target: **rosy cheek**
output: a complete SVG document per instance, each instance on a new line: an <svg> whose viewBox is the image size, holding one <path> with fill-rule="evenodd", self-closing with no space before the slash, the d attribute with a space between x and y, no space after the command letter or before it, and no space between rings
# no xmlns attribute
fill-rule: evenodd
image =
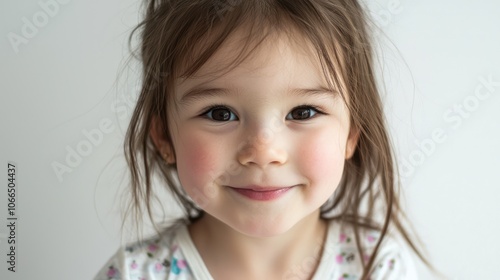
<svg viewBox="0 0 500 280"><path fill-rule="evenodd" d="M303 175L313 182L313 184L326 183L329 185L340 179L343 169L344 162L343 151L341 148L339 136L329 131L319 131L307 135L300 146L299 157L297 162L300 166Z"/></svg>
<svg viewBox="0 0 500 280"><path fill-rule="evenodd" d="M215 170L217 170L219 160L221 157L218 150L214 145L214 141L210 142L210 139L204 139L203 135L187 133L180 138L186 140L176 145L177 165L177 169L181 185L187 193L201 208L205 209L217 194L217 191L213 185Z"/></svg>
<svg viewBox="0 0 500 280"><path fill-rule="evenodd" d="M183 142L179 148L178 159L178 168L179 176L183 185L193 187L201 187L206 185L207 181L216 167L217 150L212 147L211 146L210 142L204 141L203 138L198 135L183 137L183 139L188 139Z"/></svg>

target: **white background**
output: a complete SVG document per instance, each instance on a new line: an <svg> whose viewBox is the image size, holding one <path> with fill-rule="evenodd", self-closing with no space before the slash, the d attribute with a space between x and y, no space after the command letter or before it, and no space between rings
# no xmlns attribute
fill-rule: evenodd
<svg viewBox="0 0 500 280"><path fill-rule="evenodd" d="M0 238L0 279L91 279L120 245L120 197L116 193L123 188L125 165L122 154L122 141L137 87L133 70L122 70L127 58L126 39L138 16L138 1L122 1L72 0L59 4L56 12L48 15L37 1L1 1L0 54L0 117L0 167ZM381 67L386 85L384 97L388 117L403 175L406 206L417 230L424 241L434 264L453 279L496 279L500 273L498 262L500 227L500 187L497 181L500 158L500 83L500 2L492 0L464 1L443 0L439 1L378 0L370 2L370 10L387 38L379 34ZM17 253L16 273L7 272L7 161L17 162ZM84 157L59 178L53 168L55 162L66 165L69 151L82 148L87 138L83 132L104 131ZM14 33L21 36L27 21L40 24L16 48L9 38ZM422 279L432 279L421 264L417 261ZM491 80L497 83L488 90L480 80ZM438 132L440 137L431 138ZM42 13L47 15L45 23Z"/></svg>

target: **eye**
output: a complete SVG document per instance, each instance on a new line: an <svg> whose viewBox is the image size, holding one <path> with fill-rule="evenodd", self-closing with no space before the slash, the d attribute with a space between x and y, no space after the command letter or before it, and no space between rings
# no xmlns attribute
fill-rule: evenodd
<svg viewBox="0 0 500 280"><path fill-rule="evenodd" d="M215 106L210 108L201 115L204 116L204 117L214 121L221 122L233 121L238 120L238 119L234 113L228 108L224 106Z"/></svg>
<svg viewBox="0 0 500 280"><path fill-rule="evenodd" d="M309 119L313 117L317 114L323 114L319 110L312 106L305 105L294 108L286 117L287 120L305 120Z"/></svg>

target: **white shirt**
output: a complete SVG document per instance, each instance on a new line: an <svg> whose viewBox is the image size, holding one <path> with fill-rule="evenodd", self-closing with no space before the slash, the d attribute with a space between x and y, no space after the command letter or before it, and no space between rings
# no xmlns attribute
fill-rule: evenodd
<svg viewBox="0 0 500 280"><path fill-rule="evenodd" d="M98 273L94 280L160 280L213 280L190 236L185 223L165 230L158 236L120 248L117 252ZM328 232L322 251L320 262L312 280L359 280L362 274L362 267L360 258L355 242L353 228L345 226L341 226L337 221L329 221ZM413 280L418 279L415 267L411 256L402 242L387 233L378 254L370 276L370 280ZM360 235L361 241L364 246L363 256L365 260L375 246L380 235L377 231L369 230L362 230ZM305 275L301 274L305 271L301 266L297 266L284 275L283 279L304 279ZM309 264L306 259L303 264L304 268Z"/></svg>

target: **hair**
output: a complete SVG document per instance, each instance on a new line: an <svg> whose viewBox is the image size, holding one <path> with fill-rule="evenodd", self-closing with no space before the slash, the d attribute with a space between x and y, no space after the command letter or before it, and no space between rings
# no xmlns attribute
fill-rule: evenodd
<svg viewBox="0 0 500 280"><path fill-rule="evenodd" d="M434 273L438 273L414 243L403 223L407 218L399 203L398 196L400 186L395 159L386 127L382 105L375 77L369 18L357 0L256 0L252 1L236 0L146 0L144 20L136 26L129 38L129 44L136 32L140 31L140 60L142 64L142 88L126 134L124 146L126 159L131 173L131 201L127 213L133 212L137 223L141 219L144 207L153 223L151 204L155 196L152 186L152 176L158 171L168 188L179 203L189 222L194 222L205 213L185 194L176 178L176 165L165 163L149 135L155 117L159 120L165 138L171 140L167 124L167 109L174 89L175 79L190 77L211 58L232 33L238 30L244 31L247 36L240 53L231 65L235 67L255 50L268 37L275 34L286 34L298 40L305 39L314 47L329 86L337 90L346 102L350 115L351 126L359 130L359 139L353 156L347 160L341 182L331 199L321 207L321 218L338 220L353 225L358 252L362 255L360 229L375 229L381 232L380 237L368 262L361 259L364 268L362 279L366 279L371 271L379 248L390 226L395 228L418 256ZM376 221L376 203L382 203L384 215L382 225ZM369 201L365 213L361 210L365 200Z"/></svg>

